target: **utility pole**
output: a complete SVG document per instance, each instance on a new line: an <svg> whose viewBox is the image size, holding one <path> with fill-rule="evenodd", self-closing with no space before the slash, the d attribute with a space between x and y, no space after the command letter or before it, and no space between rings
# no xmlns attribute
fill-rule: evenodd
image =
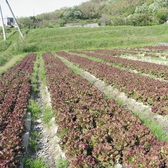
<svg viewBox="0 0 168 168"><path fill-rule="evenodd" d="M23 35L17 21L13 12L7 0L6 1L6 2L13 16L15 22L18 28L19 34L20 32L20 36L23 37Z"/></svg>
<svg viewBox="0 0 168 168"><path fill-rule="evenodd" d="M3 16L1 6L0 4L0 11L2 24L2 27L4 40L6 40L6 36L4 24Z"/></svg>

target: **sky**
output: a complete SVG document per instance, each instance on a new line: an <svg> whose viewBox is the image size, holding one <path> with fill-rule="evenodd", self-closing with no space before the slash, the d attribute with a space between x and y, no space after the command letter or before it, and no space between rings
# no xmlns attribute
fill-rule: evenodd
<svg viewBox="0 0 168 168"><path fill-rule="evenodd" d="M44 13L52 12L56 10L64 7L72 7L76 5L80 5L82 2L86 2L88 0L8 0L9 3L11 7L16 18L21 17L26 17L33 16ZM0 0L0 3L3 15L4 18L8 16L12 16L11 12L10 11L6 2L6 0Z"/></svg>

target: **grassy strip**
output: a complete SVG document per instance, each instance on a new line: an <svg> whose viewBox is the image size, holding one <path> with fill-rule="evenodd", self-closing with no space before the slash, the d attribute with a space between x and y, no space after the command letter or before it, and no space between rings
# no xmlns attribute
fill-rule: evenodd
<svg viewBox="0 0 168 168"><path fill-rule="evenodd" d="M19 56L15 56L8 61L5 65L1 66L0 67L0 76L1 76L7 71L17 64L25 55L17 55Z"/></svg>
<svg viewBox="0 0 168 168"><path fill-rule="evenodd" d="M91 28L78 27L68 28L62 28L34 29L30 29L27 33L24 39L18 39L18 32L7 39L11 41L11 43L7 48L6 45L2 45L2 51L5 51L7 53L16 54L26 52L38 52L45 51L43 52L52 51L68 50L75 49L81 49L114 48L133 47L138 46L142 46L157 45L161 42L166 42L168 38L168 24L163 24L165 25L137 27L129 26L111 26ZM0 40L0 44L3 42Z"/></svg>
<svg viewBox="0 0 168 168"><path fill-rule="evenodd" d="M38 47L42 49L51 47L50 49L60 50L70 49L74 49L99 48L104 48L119 47L128 46L151 45L156 45L161 41L166 41L167 31L167 27L166 25L163 25L159 26L142 27L120 26L110 26L94 28L78 28L80 27L74 28L69 28L63 29L59 28L49 29L42 29L30 30L28 34L27 35L27 39L31 44L39 42L39 38L42 41Z"/></svg>
<svg viewBox="0 0 168 168"><path fill-rule="evenodd" d="M160 125L156 125L156 123L149 118L147 116L146 118L142 112L142 114L134 111L131 112L133 113L139 117L142 121L142 123L148 127L149 129L150 127L151 132L156 136L159 141L164 141L168 142L168 136L165 136L165 134L161 126ZM74 71L74 73L81 75L83 78L84 76L81 70L76 66L74 64L63 58L59 57L66 65ZM108 94L109 93L104 90L103 91L105 94L107 98L112 98L112 96ZM115 98L115 101L119 103L121 105L123 105L123 102L119 99ZM90 82L88 79L87 80Z"/></svg>
<svg viewBox="0 0 168 168"><path fill-rule="evenodd" d="M34 94L38 94L39 90L38 92L38 82L37 79L38 81L37 77L38 79L39 68L38 70L39 66L39 55L38 55L34 64L34 70L31 76L32 90Z"/></svg>
<svg viewBox="0 0 168 168"><path fill-rule="evenodd" d="M38 158L34 159L28 156L24 159L23 164L24 162L24 167L27 168L45 168L47 167L44 162L40 159ZM31 113L32 118L31 119L32 123L36 121L38 118L40 114L40 108L38 104L35 100L31 100L28 107L28 111L32 112ZM39 147L38 148L37 138L40 138L41 135L36 131L31 131L30 134L29 144L28 148L33 152L37 152L37 151Z"/></svg>
<svg viewBox="0 0 168 168"><path fill-rule="evenodd" d="M39 65L40 63L39 77L40 82L44 85L42 86L46 86L46 74L44 66L44 61L41 55L39 58L39 63L40 61Z"/></svg>
<svg viewBox="0 0 168 168"><path fill-rule="evenodd" d="M38 87L38 78L39 68L38 70L39 64L39 57L38 55L34 64L34 70L31 76L32 88L33 93L35 97L37 96L39 92ZM23 163L25 168L47 168L47 167L44 162L40 159L39 158L35 158L35 159L28 156L24 158ZM30 100L29 103L28 107L28 111L31 112L31 122L34 123L38 118L40 114L40 107L38 103L34 100ZM30 134L29 143L28 147L31 152L37 152L37 151L39 147L37 142L37 138L40 138L41 135L35 130L36 131L31 131Z"/></svg>
<svg viewBox="0 0 168 168"><path fill-rule="evenodd" d="M142 121L142 123L148 127L149 129L150 127L151 132L156 136L159 141L163 141L168 142L168 135L166 136L164 131L163 130L160 125L156 125L156 123L149 118L147 118L142 114L139 113L135 111L132 112L139 117Z"/></svg>
<svg viewBox="0 0 168 168"><path fill-rule="evenodd" d="M31 113L31 122L34 123L38 118L40 114L40 108L38 104L35 100L31 100L28 107L28 111L32 112ZM36 152L38 149L37 138L41 137L40 136L40 134L36 131L31 131L30 134L29 145L29 149L34 152Z"/></svg>
<svg viewBox="0 0 168 168"><path fill-rule="evenodd" d="M55 115L53 110L52 107L48 107L46 104L43 108L43 112L42 110L43 115L42 119L43 123L44 123L49 127L53 125L50 123L51 120Z"/></svg>
<svg viewBox="0 0 168 168"><path fill-rule="evenodd" d="M40 108L38 104L35 100L30 100L28 108L28 111L32 112L31 113L31 118L33 122L38 119L40 112Z"/></svg>
<svg viewBox="0 0 168 168"><path fill-rule="evenodd" d="M55 115L53 110L52 107L50 107L46 102L44 105L43 103L43 107L42 114L43 114L42 119L43 123L45 123L49 128L51 125L50 120L51 122L51 120ZM39 75L39 79L42 86L42 88L44 92L45 95L48 93L45 91L46 87L46 74L44 66L44 61L42 57L43 56L39 57L40 66Z"/></svg>

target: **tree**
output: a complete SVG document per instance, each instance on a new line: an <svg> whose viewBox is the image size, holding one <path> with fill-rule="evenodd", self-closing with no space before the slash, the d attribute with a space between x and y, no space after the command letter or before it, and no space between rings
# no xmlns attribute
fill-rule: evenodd
<svg viewBox="0 0 168 168"><path fill-rule="evenodd" d="M164 7L168 6L168 0L154 0L154 3L158 4L160 7Z"/></svg>
<svg viewBox="0 0 168 168"><path fill-rule="evenodd" d="M93 2L86 2L82 4L79 6L79 8L81 11L83 15L83 19L92 19L100 17L99 9L100 5L99 3Z"/></svg>
<svg viewBox="0 0 168 168"><path fill-rule="evenodd" d="M140 7L136 7L135 12L136 13L144 13L148 12L148 7L146 3L142 4Z"/></svg>
<svg viewBox="0 0 168 168"><path fill-rule="evenodd" d="M59 19L58 22L60 27L63 27L66 22L66 20L64 19Z"/></svg>
<svg viewBox="0 0 168 168"><path fill-rule="evenodd" d="M155 16L158 18L159 22L159 24L161 24L165 23L168 18L168 9L166 8L160 8L157 12Z"/></svg>
<svg viewBox="0 0 168 168"><path fill-rule="evenodd" d="M160 8L158 4L154 3L150 4L152 5L149 5L148 11L153 14L157 13L158 9Z"/></svg>
<svg viewBox="0 0 168 168"><path fill-rule="evenodd" d="M69 20L77 19L81 19L83 14L82 14L81 10L76 7L72 7L74 8L69 8L64 12L63 17L66 19L71 19Z"/></svg>
<svg viewBox="0 0 168 168"><path fill-rule="evenodd" d="M29 18L31 17L25 17L23 18L24 17L20 18L19 17L18 21L21 27L25 28L29 28L29 29L33 27L33 20Z"/></svg>

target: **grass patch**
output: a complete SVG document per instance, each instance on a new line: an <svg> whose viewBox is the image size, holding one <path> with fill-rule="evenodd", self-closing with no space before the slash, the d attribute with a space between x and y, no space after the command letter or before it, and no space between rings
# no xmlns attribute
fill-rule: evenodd
<svg viewBox="0 0 168 168"><path fill-rule="evenodd" d="M30 100L28 107L28 111L32 112L31 113L32 119L32 121L35 121L38 117L40 113L40 108L38 104L35 100Z"/></svg>
<svg viewBox="0 0 168 168"><path fill-rule="evenodd" d="M34 139L30 138L29 141L29 146L28 146L30 150L35 152L36 151L37 151L39 147L37 142L36 139Z"/></svg>
<svg viewBox="0 0 168 168"><path fill-rule="evenodd" d="M39 52L56 51L64 50L83 49L95 49L114 48L133 47L142 46L157 45L161 42L166 42L168 38L168 24L163 25L134 27L136 26L110 26L90 28L81 27L61 28L49 28L37 29L23 30L23 32L27 31L26 35L23 39L19 38L19 34L15 29L7 35L9 42L4 42L0 38L0 47L2 51L6 53L15 55L19 53L36 52L41 51Z"/></svg>
<svg viewBox="0 0 168 168"><path fill-rule="evenodd" d="M42 83L45 88L46 85L46 73L44 65L44 61L42 57L43 56L39 56L39 62L40 66L39 75L39 79Z"/></svg>
<svg viewBox="0 0 168 168"><path fill-rule="evenodd" d="M7 40L5 41L0 41L0 52L3 52L4 51L11 45L12 41Z"/></svg>
<svg viewBox="0 0 168 168"><path fill-rule="evenodd" d="M26 158L24 161L24 168L47 168L46 164L40 159L34 159Z"/></svg>
<svg viewBox="0 0 168 168"><path fill-rule="evenodd" d="M42 119L43 122L49 127L51 126L50 123L51 120L55 115L53 110L52 107L49 107L46 102L43 107L42 114L43 114ZM39 58L40 66L39 75L39 79L42 84L42 88L45 89L46 85L46 72L44 66L44 61L41 55ZM44 91L45 93L43 94L48 94Z"/></svg>
<svg viewBox="0 0 168 168"><path fill-rule="evenodd" d="M34 61L33 74L32 72L31 77L32 89L34 94L38 94L39 90L38 92L38 81L37 83L38 79L39 67L39 56L37 56L36 59L35 63Z"/></svg>
<svg viewBox="0 0 168 168"><path fill-rule="evenodd" d="M0 76L1 76L6 72L13 67L20 61L21 61L21 59L26 55L20 55L12 57L10 60L8 60L7 64L5 61L6 65L5 63L3 66L0 66ZM1 56L0 58L0 63L1 61Z"/></svg>
<svg viewBox="0 0 168 168"><path fill-rule="evenodd" d="M155 45L162 41L166 41L168 37L167 25L162 25L158 26L146 26L142 27L120 26L111 26L91 28L69 28L63 29L59 28L43 29L30 30L26 37L28 42L29 43L33 44L37 44L38 48L43 51L53 50L57 51L58 50L84 49L104 48L125 47L132 46ZM41 43L39 45L39 41L40 39Z"/></svg>
<svg viewBox="0 0 168 168"><path fill-rule="evenodd" d="M157 124L150 119L151 118L146 118L145 116L138 113L134 111L133 113L137 115L142 121L144 125L146 125L149 129L150 127L151 132L156 136L159 141L164 141L168 142L168 136L165 136L165 134L163 130L160 125L155 125Z"/></svg>
<svg viewBox="0 0 168 168"><path fill-rule="evenodd" d="M68 168L69 164L67 160L65 158L61 158L61 157L57 160L57 164L56 167L59 168Z"/></svg>
<svg viewBox="0 0 168 168"><path fill-rule="evenodd" d="M52 126L50 124L51 119L55 116L54 112L51 107L49 107L45 106L43 109L42 113L43 113L42 121L46 124L48 125L48 127Z"/></svg>

